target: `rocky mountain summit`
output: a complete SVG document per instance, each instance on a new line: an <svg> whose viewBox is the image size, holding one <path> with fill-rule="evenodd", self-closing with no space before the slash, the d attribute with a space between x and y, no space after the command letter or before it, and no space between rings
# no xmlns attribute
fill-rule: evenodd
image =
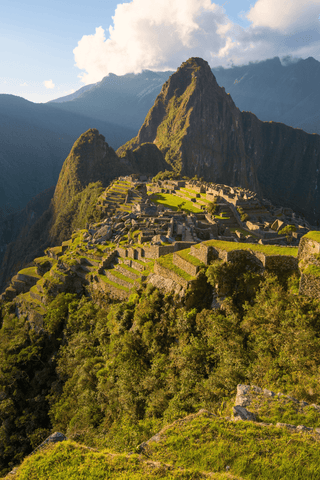
<svg viewBox="0 0 320 480"><path fill-rule="evenodd" d="M199 58L192 58L182 64L163 86L161 91L149 112L137 136L118 149L117 154L121 157L126 156L129 149L134 149L145 142L153 142L163 154L167 163L174 169L183 175L203 177L210 181L248 188L256 192L259 196L268 198L274 203L279 203L305 215L313 224L320 219L320 202L318 185L320 172L320 137L276 122L263 122L250 112L242 112L237 108L232 99L218 84L207 62Z"/></svg>

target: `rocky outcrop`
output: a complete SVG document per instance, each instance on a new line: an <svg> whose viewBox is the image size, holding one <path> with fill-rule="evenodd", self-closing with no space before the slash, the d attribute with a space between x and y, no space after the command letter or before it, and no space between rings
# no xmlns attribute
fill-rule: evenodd
<svg viewBox="0 0 320 480"><path fill-rule="evenodd" d="M162 151L168 164L185 175L192 176L197 175L211 181L249 188L276 203L293 208L296 212L301 212L313 223L320 217L320 190L318 186L320 179L320 136L308 134L304 131L273 122L263 122L250 112L241 112L235 105L231 97L217 83L208 63L200 58L191 58L180 66L164 85L136 137L116 151L120 155L129 148L133 150L143 143L152 141Z"/></svg>
<svg viewBox="0 0 320 480"><path fill-rule="evenodd" d="M293 405L298 422L304 414L306 422L310 422L310 408L316 411L313 422L315 418L320 412L320 406L315 404L310 405L304 401L300 401L292 396L274 392L265 388L263 389L257 386L251 385L245 385L239 384L237 387L237 393L234 406L232 408L233 416L232 420L241 420L258 422L263 426L273 426L275 423L262 422L258 415L265 416L272 418L275 413L281 411L285 416L287 407L289 412ZM311 433L320 434L320 428L314 428L303 425L297 425L280 422L276 422L275 426L279 428L284 428L288 429L292 432L301 433ZM245 407L250 407L250 411Z"/></svg>

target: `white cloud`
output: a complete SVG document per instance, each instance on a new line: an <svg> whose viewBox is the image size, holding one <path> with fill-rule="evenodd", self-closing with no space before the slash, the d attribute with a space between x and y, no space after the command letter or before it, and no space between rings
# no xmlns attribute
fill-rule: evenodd
<svg viewBox="0 0 320 480"><path fill-rule="evenodd" d="M147 0L132 0L132 2L118 5L113 17L113 26L109 26L109 38L106 39L105 31L101 26L96 29L95 34L83 36L77 47L73 50L77 67L87 72L79 76L85 84L95 83L111 72L120 75L130 72L138 73L145 69L163 70L174 69L183 61L192 56L209 57L211 52L218 54L220 49L225 46L225 30L228 20L223 8L216 5L209 0ZM216 32L219 27L222 33Z"/></svg>
<svg viewBox="0 0 320 480"><path fill-rule="evenodd" d="M85 72L78 76L86 84L98 82L111 72L120 75L128 73L140 73L143 69L160 70L174 70L189 57L196 56L206 59L211 66L246 63L276 56L292 55L305 57L312 56L320 58L320 0L257 0L247 13L240 13L253 23L246 29L230 21L223 8L208 0L141 0L133 0L129 3L119 4L113 17L113 24L107 31L101 26L97 27L94 34L84 35L73 51L77 67Z"/></svg>
<svg viewBox="0 0 320 480"><path fill-rule="evenodd" d="M27 86L29 85L25 82L19 85L22 87Z"/></svg>
<svg viewBox="0 0 320 480"><path fill-rule="evenodd" d="M252 22L253 26L267 27L284 32L291 32L293 28L302 29L306 28L309 30L313 27L319 26L320 0L258 0L248 13L247 18Z"/></svg>
<svg viewBox="0 0 320 480"><path fill-rule="evenodd" d="M43 82L43 83L47 89L51 89L55 88L55 86L52 80L51 79L49 80Z"/></svg>

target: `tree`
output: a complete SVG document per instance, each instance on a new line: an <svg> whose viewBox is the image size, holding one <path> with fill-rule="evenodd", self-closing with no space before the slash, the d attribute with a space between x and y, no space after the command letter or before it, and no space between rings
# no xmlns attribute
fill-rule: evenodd
<svg viewBox="0 0 320 480"><path fill-rule="evenodd" d="M296 232L296 226L294 225L288 225L286 226L280 230L279 229L278 235L286 235L287 242L290 243L292 242L293 234L293 232Z"/></svg>
<svg viewBox="0 0 320 480"><path fill-rule="evenodd" d="M216 212L217 207L216 200L217 202L216 196L213 201L208 203L207 205L207 209L208 213L213 214Z"/></svg>

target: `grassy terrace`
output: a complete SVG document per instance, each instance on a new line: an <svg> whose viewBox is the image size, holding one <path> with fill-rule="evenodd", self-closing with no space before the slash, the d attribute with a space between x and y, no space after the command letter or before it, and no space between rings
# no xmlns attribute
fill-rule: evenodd
<svg viewBox="0 0 320 480"><path fill-rule="evenodd" d="M104 275L98 274L98 277L105 283L115 288L122 290L126 292L130 292L130 289L110 280Z"/></svg>
<svg viewBox="0 0 320 480"><path fill-rule="evenodd" d="M113 276L125 281L129 283L134 284L135 282L134 280L128 277L127 277L121 273L114 269L109 270L109 271Z"/></svg>
<svg viewBox="0 0 320 480"><path fill-rule="evenodd" d="M37 278L41 278L41 277L37 272L37 267L27 267L29 268L25 268L19 271L18 274L28 275L28 276Z"/></svg>
<svg viewBox="0 0 320 480"><path fill-rule="evenodd" d="M133 273L133 274L137 275L138 278L140 275L140 271L137 270L123 263L121 263L121 267L128 271L129 272Z"/></svg>
<svg viewBox="0 0 320 480"><path fill-rule="evenodd" d="M320 243L320 232L318 231L312 231L308 232L306 235L305 234L303 238L306 238L311 239Z"/></svg>
<svg viewBox="0 0 320 480"><path fill-rule="evenodd" d="M245 243L240 243L224 241L216 240L211 240L203 242L204 245L216 247L222 249L226 251L239 250L251 250L256 252L260 252L268 256L275 255L288 255L292 256L297 257L298 253L298 247L282 247L270 245L264 245Z"/></svg>
<svg viewBox="0 0 320 480"><path fill-rule="evenodd" d="M31 297L30 292L27 292L19 296L27 303L32 305L33 310L41 314L45 314L46 312L45 306L43 304L40 300L35 299Z"/></svg>
<svg viewBox="0 0 320 480"><path fill-rule="evenodd" d="M199 267L204 265L199 259L191 255L190 254L190 248L187 249L178 251L177 254L179 256L190 263L195 266L199 266Z"/></svg>
<svg viewBox="0 0 320 480"><path fill-rule="evenodd" d="M54 260L52 258L45 256L41 256L43 257L38 257L34 259L34 261L37 265L44 266L51 264Z"/></svg>
<svg viewBox="0 0 320 480"><path fill-rule="evenodd" d="M186 281L190 281L196 278L192 276L186 272L175 265L173 263L173 254L168 254L166 255L161 257L156 260L160 265L172 271L178 275L179 276L185 279Z"/></svg>
<svg viewBox="0 0 320 480"><path fill-rule="evenodd" d="M191 213L197 213L202 212L202 210L194 206L193 202L184 199L176 195L160 193L152 194L149 196L150 200L154 203L163 205L173 210L178 210L178 205L184 202L184 205L182 206L182 210Z"/></svg>

